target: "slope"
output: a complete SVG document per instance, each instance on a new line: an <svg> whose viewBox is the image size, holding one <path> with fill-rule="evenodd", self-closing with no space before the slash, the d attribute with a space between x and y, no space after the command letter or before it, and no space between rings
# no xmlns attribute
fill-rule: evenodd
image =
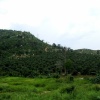
<svg viewBox="0 0 100 100"><path fill-rule="evenodd" d="M61 61L63 61L63 57L60 56L63 56L60 51L59 53L59 48L57 52L57 48L50 45L46 43L45 43L37 38L35 36L28 32L15 31L11 30L0 30L0 75L20 76L25 76L33 77L42 74L46 75L52 72L55 72L55 66L56 62Z"/></svg>

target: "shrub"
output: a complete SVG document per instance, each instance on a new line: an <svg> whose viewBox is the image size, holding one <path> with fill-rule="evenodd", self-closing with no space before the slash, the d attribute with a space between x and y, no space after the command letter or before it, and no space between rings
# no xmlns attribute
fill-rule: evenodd
<svg viewBox="0 0 100 100"><path fill-rule="evenodd" d="M99 74L94 78L89 78L89 80L93 83L100 84L100 74Z"/></svg>
<svg viewBox="0 0 100 100"><path fill-rule="evenodd" d="M60 78L60 75L56 73L54 73L54 75L53 73L51 77L54 78Z"/></svg>
<svg viewBox="0 0 100 100"><path fill-rule="evenodd" d="M37 83L33 86L38 87L45 87L45 84L41 83Z"/></svg>
<svg viewBox="0 0 100 100"><path fill-rule="evenodd" d="M46 90L49 91L55 90L59 88L59 84L55 83L50 83L52 84L48 84L46 87Z"/></svg>
<svg viewBox="0 0 100 100"><path fill-rule="evenodd" d="M100 91L100 86L98 85L96 85L96 87L95 85L93 89L97 91Z"/></svg>
<svg viewBox="0 0 100 100"><path fill-rule="evenodd" d="M94 94L91 98L91 100L100 100L100 96L95 96Z"/></svg>
<svg viewBox="0 0 100 100"><path fill-rule="evenodd" d="M35 87L33 90L34 93L38 93L38 91Z"/></svg>
<svg viewBox="0 0 100 100"><path fill-rule="evenodd" d="M67 82L69 83L74 81L74 77L70 74L67 76Z"/></svg>
<svg viewBox="0 0 100 100"><path fill-rule="evenodd" d="M76 86L71 85L73 86L68 86L61 89L60 92L61 93L72 93L74 91L75 87Z"/></svg>
<svg viewBox="0 0 100 100"><path fill-rule="evenodd" d="M63 83L64 81L64 79L61 78L54 80L59 83Z"/></svg>
<svg viewBox="0 0 100 100"><path fill-rule="evenodd" d="M100 84L100 74L98 74L94 80L94 83L96 83Z"/></svg>
<svg viewBox="0 0 100 100"><path fill-rule="evenodd" d="M0 87L0 92L2 92L3 91L3 87Z"/></svg>
<svg viewBox="0 0 100 100"><path fill-rule="evenodd" d="M1 94L0 96L0 100L11 100L11 95L9 94Z"/></svg>

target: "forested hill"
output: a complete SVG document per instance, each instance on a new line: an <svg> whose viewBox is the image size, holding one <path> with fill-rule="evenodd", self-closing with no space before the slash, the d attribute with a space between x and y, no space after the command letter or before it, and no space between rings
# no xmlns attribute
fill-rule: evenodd
<svg viewBox="0 0 100 100"><path fill-rule="evenodd" d="M50 77L52 76L56 76L69 73L76 75L77 74L80 72L82 74L96 74L100 69L100 58L99 51L95 51L89 50L95 53L91 53L87 50L86 49L84 53L83 51L85 50L73 50L69 48L61 46L60 44L56 45L54 42L52 45L50 45L37 38L29 32L25 32L9 30L0 30L0 75L3 76L19 76L30 77L34 77L42 75L45 75Z"/></svg>
<svg viewBox="0 0 100 100"><path fill-rule="evenodd" d="M51 72L55 67L56 62L60 61L63 62L63 58L64 58L62 54L61 55L61 50L63 50L63 48L59 46L61 45L56 46L56 44L53 44L52 46L46 43L45 43L41 40L37 38L29 32L25 32L9 30L0 30L0 75L4 75L19 76L26 76L33 77L42 74L46 75L49 74L48 71L51 73ZM49 71L50 69L51 71Z"/></svg>
<svg viewBox="0 0 100 100"><path fill-rule="evenodd" d="M36 53L38 51L45 51L43 50L47 47L51 47L49 45L40 40L30 33L28 32L15 31L9 30L0 30L0 51L7 52L10 54L8 55L21 55L28 54L28 55L32 53Z"/></svg>
<svg viewBox="0 0 100 100"><path fill-rule="evenodd" d="M78 53L83 53L88 54L92 54L97 55L95 54L99 55L100 54L100 50L96 50L86 49L76 49L78 50L74 50Z"/></svg>

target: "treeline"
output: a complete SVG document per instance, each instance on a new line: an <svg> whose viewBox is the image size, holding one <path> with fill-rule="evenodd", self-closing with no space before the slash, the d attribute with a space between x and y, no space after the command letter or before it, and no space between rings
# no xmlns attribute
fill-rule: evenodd
<svg viewBox="0 0 100 100"><path fill-rule="evenodd" d="M0 30L0 75L3 76L18 76L31 77L35 77L41 75L49 76L49 77L53 75L65 75L70 73L71 74L75 75L79 74L88 75L93 75L97 74L100 70L100 55L96 54L87 53L83 53L77 52L69 48L61 46L60 44L56 45L54 42L52 45L45 43L37 38L29 32L25 32L9 30Z"/></svg>

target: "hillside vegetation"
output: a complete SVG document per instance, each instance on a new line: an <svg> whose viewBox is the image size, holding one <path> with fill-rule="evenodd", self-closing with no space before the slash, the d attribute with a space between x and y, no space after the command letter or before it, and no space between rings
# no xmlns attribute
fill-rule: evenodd
<svg viewBox="0 0 100 100"><path fill-rule="evenodd" d="M39 76L39 77L43 76L52 77L58 77L61 75L71 74L75 75L79 74L88 75L96 75L100 70L100 59L99 50L84 50L86 49L78 50L73 50L69 48L65 47L64 47L59 44L58 45L54 43L52 45L45 43L41 40L37 38L32 34L29 32L25 32L9 30L0 30L0 76L18 76L31 77L35 77Z"/></svg>

